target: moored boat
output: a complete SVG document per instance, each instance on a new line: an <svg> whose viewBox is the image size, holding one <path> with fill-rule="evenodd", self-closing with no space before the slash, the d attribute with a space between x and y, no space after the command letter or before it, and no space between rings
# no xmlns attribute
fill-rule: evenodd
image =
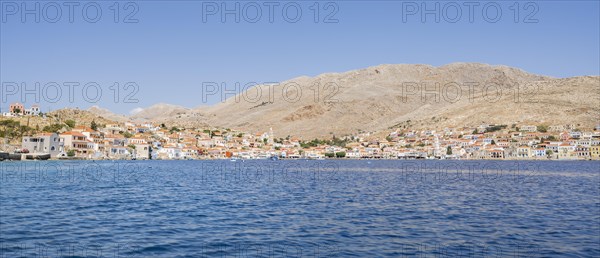
<svg viewBox="0 0 600 258"><path fill-rule="evenodd" d="M18 153L12 153L14 154L9 154L8 157L9 160L21 160L22 158L22 154Z"/></svg>
<svg viewBox="0 0 600 258"><path fill-rule="evenodd" d="M34 153L33 158L33 159L40 160L47 160L51 158L51 156L48 152L48 154L39 154L35 155Z"/></svg>

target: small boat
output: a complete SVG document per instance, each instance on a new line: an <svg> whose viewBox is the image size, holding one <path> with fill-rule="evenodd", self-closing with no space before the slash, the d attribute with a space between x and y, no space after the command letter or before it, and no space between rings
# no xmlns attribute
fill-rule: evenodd
<svg viewBox="0 0 600 258"><path fill-rule="evenodd" d="M30 160L46 160L50 159L51 155L49 154L27 154L26 156L25 154L25 159Z"/></svg>
<svg viewBox="0 0 600 258"><path fill-rule="evenodd" d="M269 158L271 161L276 161L280 159L276 156L273 156Z"/></svg>
<svg viewBox="0 0 600 258"><path fill-rule="evenodd" d="M37 155L35 158L35 159L40 160L47 160L51 158L51 155L49 154L39 154L41 155Z"/></svg>
<svg viewBox="0 0 600 258"><path fill-rule="evenodd" d="M0 161L1 161L9 159L9 153L7 152L0 152Z"/></svg>
<svg viewBox="0 0 600 258"><path fill-rule="evenodd" d="M16 153L14 154L10 154L8 155L8 159L13 160L21 160L22 156L22 154L18 154Z"/></svg>

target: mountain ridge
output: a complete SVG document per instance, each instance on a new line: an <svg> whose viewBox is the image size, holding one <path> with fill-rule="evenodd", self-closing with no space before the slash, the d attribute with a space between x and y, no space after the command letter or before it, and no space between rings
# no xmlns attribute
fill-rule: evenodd
<svg viewBox="0 0 600 258"><path fill-rule="evenodd" d="M325 73L312 77L302 76L281 82L278 86L259 85L215 105L207 107L188 108L164 103L154 105L128 117L137 120L146 120L188 127L199 126L211 126L253 131L265 131L272 127L281 135L295 135L309 137L328 137L332 134L344 135L359 131L381 131L400 125L418 128L460 126L488 123L565 123L596 124L600 115L600 110L597 106L600 94L600 76L581 76L566 78L557 78L529 73L521 69L507 66L475 63L453 63L441 66L401 64L385 64L339 73ZM255 96L258 91L265 92L266 87L274 87L275 96L260 95L257 99L249 99L244 96ZM432 89L438 94L431 94Z"/></svg>

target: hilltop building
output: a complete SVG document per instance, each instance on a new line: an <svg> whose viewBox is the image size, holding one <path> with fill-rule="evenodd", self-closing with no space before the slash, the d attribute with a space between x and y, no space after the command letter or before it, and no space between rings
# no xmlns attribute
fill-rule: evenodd
<svg viewBox="0 0 600 258"><path fill-rule="evenodd" d="M16 102L9 105L9 112L6 112L2 114L2 115L6 117L19 116L25 115L28 116L37 116L41 114L41 111L39 105L33 105L29 108L25 108L25 106L21 103Z"/></svg>

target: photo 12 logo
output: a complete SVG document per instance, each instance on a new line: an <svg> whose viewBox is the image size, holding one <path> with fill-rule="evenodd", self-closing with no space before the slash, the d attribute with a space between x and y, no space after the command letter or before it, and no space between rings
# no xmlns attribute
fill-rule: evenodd
<svg viewBox="0 0 600 258"><path fill-rule="evenodd" d="M481 2L475 1L460 2L432 1L422 1L418 2L402 2L402 23L415 22L427 23L431 22L438 23L444 22L449 23L466 22L473 23L477 22L494 23L500 22L503 19L510 19L511 22L518 23L539 23L538 14L540 10L539 5L535 2L522 2L518 1L506 2L491 2L485 1Z"/></svg>
<svg viewBox="0 0 600 258"><path fill-rule="evenodd" d="M321 243L305 243L282 241L274 241L272 242L251 242L247 243L225 242L212 242L202 243L199 245L201 250L196 257L284 257L340 257L341 248L335 244Z"/></svg>
<svg viewBox="0 0 600 258"><path fill-rule="evenodd" d="M271 104L278 100L289 103L293 103L297 102L303 98L309 97L316 103L322 102L325 103L335 103L340 101L335 96L339 93L341 86L335 82L322 82L318 81L310 85L306 85L292 81L284 83L270 82L260 84L256 82L250 82L246 83L238 82L231 83L223 82L202 82L201 93L203 103L207 103L210 96L219 97L221 102L225 101L229 98L233 98L236 103L243 101L248 103Z"/></svg>
<svg viewBox="0 0 600 258"><path fill-rule="evenodd" d="M26 103L32 99L36 103L46 102L47 103L57 103L61 101L67 101L71 103L82 100L88 103L96 103L102 100L105 92L110 92L110 97L114 103L137 103L140 101L135 97L139 91L138 83L132 82L121 83L116 81L109 86L103 86L97 82L36 82L32 83L20 82L2 82L0 89L1 102L5 103L9 102L9 97L13 98L20 99L20 102Z"/></svg>
<svg viewBox="0 0 600 258"><path fill-rule="evenodd" d="M98 2L78 1L0 1L2 23L53 23L64 22L73 23L77 22L92 23L96 23L104 20L116 23L139 23L137 15L140 9L136 2L113 1L115 2L103 1Z"/></svg>
<svg viewBox="0 0 600 258"><path fill-rule="evenodd" d="M142 249L140 245L136 243L123 242L107 243L78 243L54 241L50 242L0 242L0 258L17 257L116 257L140 257L134 254L139 253Z"/></svg>
<svg viewBox="0 0 600 258"><path fill-rule="evenodd" d="M87 163L76 162L46 163L25 163L10 162L0 163L0 187L5 188L32 188L41 186L61 188L76 185L82 187L104 187L109 186L122 188L144 184L153 184L162 183L161 179L157 177L156 173L145 171L141 164L122 162L100 163L91 162Z"/></svg>
<svg viewBox="0 0 600 258"><path fill-rule="evenodd" d="M219 183L311 183L338 180L341 178L339 164L332 162L311 163L307 164L298 161L282 162L265 162L248 160L247 162L236 162L232 164L217 162L203 162L198 171L195 171L186 178L187 181L199 183L198 186L206 186L209 182L210 184Z"/></svg>
<svg viewBox="0 0 600 258"><path fill-rule="evenodd" d="M501 84L494 82L465 82L451 81L442 83L430 81L415 81L411 82L403 82L400 86L400 98L403 103L415 102L428 103L438 103L442 102L451 103L456 103L462 100L468 101L470 103L474 103L477 98L489 103L494 103L499 101L504 98L511 98L514 103L538 103L536 97L541 90L540 85L536 82L505 84Z"/></svg>
<svg viewBox="0 0 600 258"><path fill-rule="evenodd" d="M202 2L202 23L214 22L229 23L227 22L241 23L239 22L252 23L264 22L273 23L277 22L296 23L305 19L310 22L319 23L339 23L337 16L340 9L336 2L289 2L285 1L281 2L274 1L258 2L238 2L223 1L219 2Z"/></svg>

